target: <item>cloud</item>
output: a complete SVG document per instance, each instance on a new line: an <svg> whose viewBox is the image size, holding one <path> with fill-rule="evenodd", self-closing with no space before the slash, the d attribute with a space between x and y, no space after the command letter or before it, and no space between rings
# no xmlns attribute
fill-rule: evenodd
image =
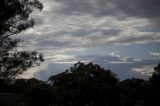
<svg viewBox="0 0 160 106"><path fill-rule="evenodd" d="M148 65L152 65L157 64L159 60L145 60L137 61L133 58L128 56L121 56L114 53L108 55L104 55L98 54L96 50L92 52L96 55L92 55L88 50L87 52L84 50L97 47L111 47L117 45L134 45L145 44L149 43L160 42L159 18L160 16L159 12L160 10L160 0L40 0L44 5L44 10L41 12L36 12L29 17L35 18L36 23L33 28L16 36L17 37L24 40L24 43L20 45L20 49L31 50L36 50L45 55L46 61L45 65L46 65L45 69L37 69L33 72L25 75L33 75L39 78L47 77L51 74L53 74L64 71L68 66L78 61L82 61L87 62L92 61L96 63L101 65L106 68L109 68L115 72L121 79L135 76L139 75L143 77L143 75L133 72L131 68L137 68L142 67ZM69 53L77 51L79 56ZM149 53L154 56L159 55L156 53ZM86 55L81 55L84 51Z"/></svg>
<svg viewBox="0 0 160 106"><path fill-rule="evenodd" d="M155 56L160 57L160 53L156 52L150 52L149 54L153 56Z"/></svg>
<svg viewBox="0 0 160 106"><path fill-rule="evenodd" d="M35 26L35 28L30 30L25 33L23 33L19 36L20 38L25 40L25 46L31 46L36 48L41 47L61 47L65 48L82 47L82 48L87 47L91 47L107 45L124 44L146 43L153 42L159 42L160 40L160 34L158 31L157 33L153 32L141 32L136 29L138 27L142 27L149 23L147 20L141 19L130 18L130 19L122 21L119 21L115 19L111 19L106 17L100 18L99 19L88 16L84 16L86 17L74 17L75 20L70 20L73 18L69 16L67 20L61 19L60 21L59 18L54 20L56 20L61 23L54 22L63 27L59 27L53 23L52 22L43 24L42 26ZM72 21L76 21L76 24L71 25L68 23L72 23ZM81 18L87 21L82 21L80 18ZM63 20L64 24L60 22ZM88 20L92 21L94 22L88 22L90 21Z"/></svg>
<svg viewBox="0 0 160 106"><path fill-rule="evenodd" d="M134 62L134 58L130 57L126 57L125 56L124 61L130 62Z"/></svg>
<svg viewBox="0 0 160 106"><path fill-rule="evenodd" d="M128 78L139 78L148 79L151 74L153 71L154 67L158 64L160 60L156 59L158 60L143 60L131 62L113 62L106 64L102 63L104 64L101 63L100 65L105 68L107 69L111 69L112 71L113 72L117 74L118 78L120 78L120 80L122 80Z"/></svg>
<svg viewBox="0 0 160 106"><path fill-rule="evenodd" d="M151 76L154 70L155 65L149 65L145 66L133 68L132 69L133 72L144 75L145 76Z"/></svg>
<svg viewBox="0 0 160 106"><path fill-rule="evenodd" d="M36 73L40 70L44 70L47 69L48 65L46 64L41 64L40 66L34 67L29 69L23 73L23 74L18 76L18 78L30 78L34 77L34 73Z"/></svg>
<svg viewBox="0 0 160 106"><path fill-rule="evenodd" d="M108 54L104 55L86 55L74 56L66 55L65 53L63 54L59 54L50 56L48 57L54 61L54 63L64 64L62 63L68 63L73 64L77 62L77 61L86 62L105 63L112 63L116 62L123 63L125 62L126 63L134 62L134 59L130 57L123 57L115 53Z"/></svg>
<svg viewBox="0 0 160 106"><path fill-rule="evenodd" d="M55 2L59 4L59 5L56 10L58 12L64 14L77 14L75 15L82 14L91 14L95 16L102 16L111 15L118 16L122 16L139 17L155 17L160 16L159 13L160 9L159 4L160 6L160 1L158 0L126 0L128 1L122 0L86 0L55 0Z"/></svg>
<svg viewBox="0 0 160 106"><path fill-rule="evenodd" d="M41 12L37 12L30 16L36 19L36 24L34 28L26 32L20 37L26 41L25 45L31 45L35 48L42 47L62 47L66 48L71 47L91 47L107 45L124 44L128 44L156 42L160 42L160 33L158 28L159 24L159 18L159 14L157 13L159 9L159 0L126 0L128 1L120 0L62 0L41 0L44 5L44 10ZM125 18L117 19L119 14L125 15ZM75 15L79 13L82 15ZM153 18L150 16L156 16Z"/></svg>

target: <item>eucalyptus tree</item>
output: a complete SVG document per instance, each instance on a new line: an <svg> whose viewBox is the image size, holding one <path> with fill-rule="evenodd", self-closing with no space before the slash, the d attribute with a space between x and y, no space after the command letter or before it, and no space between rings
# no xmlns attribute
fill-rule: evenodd
<svg viewBox="0 0 160 106"><path fill-rule="evenodd" d="M18 44L23 41L20 39L14 38L13 35L18 34L34 26L35 22L33 18L32 20L30 17L30 15L35 9L40 11L43 9L43 5L37 0L0 0L0 79L5 80L11 80L15 78L20 74L21 74L29 68L40 64L44 59L43 60L43 55L35 51L18 51L17 48Z"/></svg>

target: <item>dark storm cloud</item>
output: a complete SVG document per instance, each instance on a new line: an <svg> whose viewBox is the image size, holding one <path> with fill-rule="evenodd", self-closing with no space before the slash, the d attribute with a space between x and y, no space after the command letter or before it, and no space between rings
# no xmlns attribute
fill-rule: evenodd
<svg viewBox="0 0 160 106"><path fill-rule="evenodd" d="M59 12L61 12L65 14L77 14L82 13L91 14L97 16L115 15L125 15L133 17L153 17L160 16L159 12L160 10L160 0L54 0L62 5L61 6L59 9L56 10Z"/></svg>

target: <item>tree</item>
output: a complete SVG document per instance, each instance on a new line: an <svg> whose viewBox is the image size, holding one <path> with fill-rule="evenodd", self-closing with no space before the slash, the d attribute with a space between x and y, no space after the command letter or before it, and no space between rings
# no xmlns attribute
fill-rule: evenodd
<svg viewBox="0 0 160 106"><path fill-rule="evenodd" d="M154 66L154 71L150 79L150 80L158 85L160 85L160 64L158 64L155 68Z"/></svg>
<svg viewBox="0 0 160 106"><path fill-rule="evenodd" d="M121 100L122 106L130 106L143 105L147 106L151 104L149 103L148 99L149 93L150 91L148 87L148 82L142 79L139 79L134 78L130 79L126 79L120 82L119 87L120 85L121 96Z"/></svg>
<svg viewBox="0 0 160 106"><path fill-rule="evenodd" d="M160 105L160 64L158 64L155 68L154 66L154 71L150 79L151 94L151 102L153 106L157 106Z"/></svg>
<svg viewBox="0 0 160 106"><path fill-rule="evenodd" d="M30 14L35 10L33 9L42 10L43 6L38 0L1 0L0 3L0 79L9 80L11 80L15 78L20 74L21 74L29 68L40 64L44 59L42 54L38 54L38 52L34 51L18 51L16 48L19 42L23 41L22 40L13 38L12 35L14 35L26 30L34 26L34 20L29 18Z"/></svg>
<svg viewBox="0 0 160 106"><path fill-rule="evenodd" d="M97 65L92 63L86 64L84 64L80 62L79 62L75 64L74 65L74 66L62 73L50 77L49 80L52 84L54 93L54 104L64 106L64 105L71 106L116 106L120 106L119 92L118 85L118 80L115 75L110 70L106 70Z"/></svg>
<svg viewBox="0 0 160 106"><path fill-rule="evenodd" d="M21 104L29 104L26 106L30 105L28 106L49 106L51 104L52 98L52 94L50 90L50 86L48 85L44 82L34 78L30 78L32 79L16 79L13 84L14 89L14 93L19 95L19 101L17 101Z"/></svg>
<svg viewBox="0 0 160 106"><path fill-rule="evenodd" d="M52 96L51 92L47 89L41 88L35 88L31 90L28 95L29 95L29 101L28 102L30 106L51 106Z"/></svg>

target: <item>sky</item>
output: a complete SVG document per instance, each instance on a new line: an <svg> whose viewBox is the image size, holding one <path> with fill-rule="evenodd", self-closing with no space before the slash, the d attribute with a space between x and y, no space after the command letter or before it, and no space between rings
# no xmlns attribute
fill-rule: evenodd
<svg viewBox="0 0 160 106"><path fill-rule="evenodd" d="M147 79L152 73L154 68L160 61L160 13L159 15L160 7L160 0L39 0L44 4L44 9L40 12L36 11L32 14L31 14L30 18L34 18L36 23L34 27L16 36L24 40L23 44L20 45L19 49L30 50L35 50L44 55L45 61L40 66L30 69L26 72L20 77L27 78L34 77L43 80L47 80L49 76L57 74L63 72L75 63L79 61L86 63L91 62L98 64L103 68L112 70L121 80L134 77Z"/></svg>

